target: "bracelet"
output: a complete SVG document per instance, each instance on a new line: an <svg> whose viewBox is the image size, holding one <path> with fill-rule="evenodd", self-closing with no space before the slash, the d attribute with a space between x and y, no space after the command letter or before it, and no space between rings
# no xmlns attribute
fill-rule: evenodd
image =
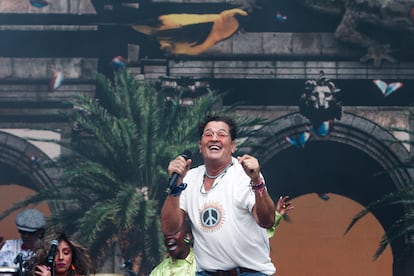
<svg viewBox="0 0 414 276"><path fill-rule="evenodd" d="M253 191L254 192L258 191L260 196L262 196L263 192L266 187L266 185L263 179L262 179L260 183L258 184L256 184L251 181L250 184Z"/></svg>
<svg viewBox="0 0 414 276"><path fill-rule="evenodd" d="M186 183L182 183L178 185L177 185L173 188L169 194L171 196L176 197L180 195L182 191L186 189L187 185Z"/></svg>

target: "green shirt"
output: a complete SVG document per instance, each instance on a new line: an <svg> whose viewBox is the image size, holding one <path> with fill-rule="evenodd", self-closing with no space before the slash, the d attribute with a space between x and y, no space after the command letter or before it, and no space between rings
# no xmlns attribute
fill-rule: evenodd
<svg viewBox="0 0 414 276"><path fill-rule="evenodd" d="M191 247L188 256L184 259L174 259L170 256L165 259L158 265L154 268L150 274L150 276L174 276L172 275L181 276L191 276L195 275L196 271L196 266L194 253Z"/></svg>
<svg viewBox="0 0 414 276"><path fill-rule="evenodd" d="M283 216L279 213L276 210L275 215L275 222L273 226L271 227L273 228L267 229L268 238L272 238L274 235L276 230L280 223L283 219Z"/></svg>

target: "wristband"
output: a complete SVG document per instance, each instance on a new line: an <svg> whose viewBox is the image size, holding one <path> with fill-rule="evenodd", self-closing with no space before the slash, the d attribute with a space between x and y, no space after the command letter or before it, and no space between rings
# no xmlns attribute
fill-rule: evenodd
<svg viewBox="0 0 414 276"><path fill-rule="evenodd" d="M260 196L262 196L263 192L266 187L266 185L263 179L262 179L260 183L256 184L251 181L250 184L253 191L253 192L257 192L258 191Z"/></svg>
<svg viewBox="0 0 414 276"><path fill-rule="evenodd" d="M175 186L171 191L169 195L175 197L179 196L180 195L182 191L186 189L187 185L186 183L182 183L180 184Z"/></svg>
<svg viewBox="0 0 414 276"><path fill-rule="evenodd" d="M253 192L259 192L260 196L264 195L263 194L263 192L266 187L266 185L263 179L257 184L253 183L253 181L250 181L250 185L252 188Z"/></svg>

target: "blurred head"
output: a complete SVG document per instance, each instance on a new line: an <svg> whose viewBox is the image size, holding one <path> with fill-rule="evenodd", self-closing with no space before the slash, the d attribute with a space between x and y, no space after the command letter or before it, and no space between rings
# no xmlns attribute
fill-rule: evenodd
<svg viewBox="0 0 414 276"><path fill-rule="evenodd" d="M33 249L35 242L39 239L43 238L44 233L44 229L46 222L44 215L36 209L26 209L16 214L16 226L19 232L25 248L29 249Z"/></svg>
<svg viewBox="0 0 414 276"><path fill-rule="evenodd" d="M184 222L181 228L178 232L173 235L164 235L164 243L170 255L171 256L176 259L185 259L189 253L192 245L193 239L190 226L188 222Z"/></svg>

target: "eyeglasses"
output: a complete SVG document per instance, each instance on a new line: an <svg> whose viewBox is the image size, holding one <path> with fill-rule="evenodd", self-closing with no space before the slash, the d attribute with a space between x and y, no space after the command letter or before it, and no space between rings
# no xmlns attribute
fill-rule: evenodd
<svg viewBox="0 0 414 276"><path fill-rule="evenodd" d="M223 130L219 130L215 132L211 130L206 130L202 135L202 136L207 138L211 138L215 135L219 138L225 138L229 136L229 133L227 131Z"/></svg>

